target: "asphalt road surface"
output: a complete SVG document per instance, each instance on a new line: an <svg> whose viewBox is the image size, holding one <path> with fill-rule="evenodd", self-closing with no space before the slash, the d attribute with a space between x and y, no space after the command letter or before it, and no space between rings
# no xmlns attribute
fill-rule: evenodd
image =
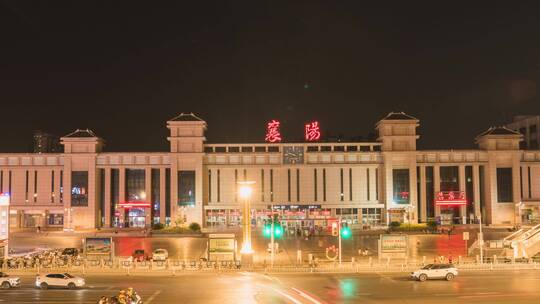
<svg viewBox="0 0 540 304"><path fill-rule="evenodd" d="M399 273L346 274L289 274L269 275L243 272L215 274L182 274L174 277L170 276L143 275L137 276L109 275L86 275L87 287L76 290L53 289L41 290L33 287L33 276L22 276L22 287L8 290L0 290L0 303L96 303L101 295L114 296L120 288L133 287L143 298L145 304L160 303L289 303L297 304L304 303L316 304L323 303L539 303L540 295L540 271L528 271L464 272L451 282L439 280L420 282L408 280L407 274Z"/></svg>

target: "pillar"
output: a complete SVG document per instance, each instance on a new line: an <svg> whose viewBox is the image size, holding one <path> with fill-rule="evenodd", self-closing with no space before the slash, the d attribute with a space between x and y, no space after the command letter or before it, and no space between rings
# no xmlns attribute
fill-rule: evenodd
<svg viewBox="0 0 540 304"><path fill-rule="evenodd" d="M436 196L439 191L440 193L440 166L438 165L434 165L433 168L433 174L434 192ZM441 210L440 206L435 205L435 216L440 216L441 212Z"/></svg>
<svg viewBox="0 0 540 304"><path fill-rule="evenodd" d="M463 192L466 192L466 183L465 170L465 166L463 165L459 165L458 170L459 190ZM460 206L460 216L462 221L462 225L467 223L466 217L467 219L467 214L466 207L468 206L464 205L466 206Z"/></svg>
<svg viewBox="0 0 540 304"><path fill-rule="evenodd" d="M119 171L119 202L125 202L126 200L126 194L125 192L126 186L125 175L126 177L125 168L120 166ZM119 220L122 226L122 227L126 227L124 223L126 219L125 218L125 209L123 208L119 208L119 210L118 210L120 214Z"/></svg>
<svg viewBox="0 0 540 304"><path fill-rule="evenodd" d="M152 169L149 167L146 168L145 169L145 193L146 197L145 197L144 201L149 202L150 202L150 207L145 213L145 226L147 227L151 227L153 223L153 209L154 211L152 198L151 179L152 178L151 171Z"/></svg>
<svg viewBox="0 0 540 304"><path fill-rule="evenodd" d="M111 168L105 168L105 177L104 186L105 186L103 190L104 192L104 216L105 220L104 225L105 228L110 228L111 226Z"/></svg>

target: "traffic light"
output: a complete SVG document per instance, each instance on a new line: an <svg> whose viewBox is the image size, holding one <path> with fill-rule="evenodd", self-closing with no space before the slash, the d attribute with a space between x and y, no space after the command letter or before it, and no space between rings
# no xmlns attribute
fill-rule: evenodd
<svg viewBox="0 0 540 304"><path fill-rule="evenodd" d="M347 225L348 224L342 224L341 231L341 237L345 239L350 238L352 234L351 230L350 229Z"/></svg>
<svg viewBox="0 0 540 304"><path fill-rule="evenodd" d="M266 223L264 224L263 233L264 237L271 237L272 230L271 229L271 225L270 223Z"/></svg>
<svg viewBox="0 0 540 304"><path fill-rule="evenodd" d="M279 224L274 223L274 237L277 238L281 238L281 237L283 234L283 229L281 225Z"/></svg>
<svg viewBox="0 0 540 304"><path fill-rule="evenodd" d="M332 225L332 236L338 236L338 224L337 222L333 222Z"/></svg>

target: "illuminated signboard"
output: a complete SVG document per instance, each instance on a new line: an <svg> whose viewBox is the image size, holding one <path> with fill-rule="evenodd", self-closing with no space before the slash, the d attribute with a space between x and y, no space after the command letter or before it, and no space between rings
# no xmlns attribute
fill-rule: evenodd
<svg viewBox="0 0 540 304"><path fill-rule="evenodd" d="M406 253L408 248L408 235L380 235L380 249L381 253Z"/></svg>
<svg viewBox="0 0 540 304"><path fill-rule="evenodd" d="M448 191L444 192L438 192L435 198L435 204L439 206L460 206L465 205L468 203L467 202L464 191Z"/></svg>
<svg viewBox="0 0 540 304"><path fill-rule="evenodd" d="M282 138L281 139L280 126L280 122L275 120L271 120L267 125L267 130L265 138L265 141L272 143L281 142Z"/></svg>
<svg viewBox="0 0 540 304"><path fill-rule="evenodd" d="M305 125L305 140L308 141L316 141L320 139L321 135L320 130L319 123L318 121L314 121L309 123Z"/></svg>
<svg viewBox="0 0 540 304"><path fill-rule="evenodd" d="M6 193L1 193L0 196L0 206L8 206L10 201L10 195Z"/></svg>

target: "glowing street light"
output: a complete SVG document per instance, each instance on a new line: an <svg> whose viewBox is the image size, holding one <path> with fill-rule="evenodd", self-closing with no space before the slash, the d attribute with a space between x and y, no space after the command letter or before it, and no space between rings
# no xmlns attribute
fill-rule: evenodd
<svg viewBox="0 0 540 304"><path fill-rule="evenodd" d="M244 182L239 182L239 187L238 191L240 198L242 198L244 202L243 207L243 240L242 247L240 251L242 255L242 259L245 260L249 264L251 264L253 251L251 244L251 220L250 216L251 214L251 210L250 203L253 190L251 186L255 183L251 181L246 181Z"/></svg>

